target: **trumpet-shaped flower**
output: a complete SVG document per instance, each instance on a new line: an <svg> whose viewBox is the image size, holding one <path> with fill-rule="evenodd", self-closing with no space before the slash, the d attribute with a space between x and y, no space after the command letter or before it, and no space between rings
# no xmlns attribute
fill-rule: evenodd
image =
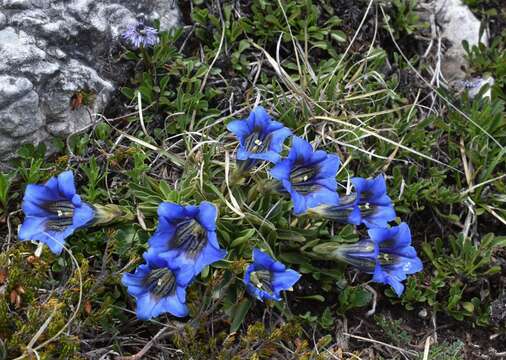
<svg viewBox="0 0 506 360"><path fill-rule="evenodd" d="M26 188L23 200L22 207L25 217L24 221L20 228L18 236L20 240L36 240L45 243L53 253L58 254L62 252L65 242L65 238L71 235L77 229L88 225L92 223L94 219L95 213L93 206L82 201L80 197L76 192L73 173L70 171L66 171L56 176L51 178L44 185L30 184Z"/></svg>
<svg viewBox="0 0 506 360"><path fill-rule="evenodd" d="M379 227L386 227L389 221L395 219L396 215L392 202L387 192L384 176L380 175L373 179L367 179L356 177L352 178L352 182L355 191L348 195L342 196L338 205L326 205L326 204L309 209L309 212L333 220L344 223L348 223L358 225L362 223L370 228Z"/></svg>
<svg viewBox="0 0 506 360"><path fill-rule="evenodd" d="M271 175L275 178L280 181L285 191L289 193L294 205L294 214L299 215L305 213L307 209L313 208L322 204L335 206L339 204L339 198L336 191L337 187L336 176L340 163L338 155L328 154L323 150L314 151L311 145L303 139L298 137L293 137L293 143L287 158L276 164L271 171Z"/></svg>
<svg viewBox="0 0 506 360"><path fill-rule="evenodd" d="M199 206L182 206L174 203L166 202L160 204L158 209L159 223L156 231L149 240L150 249L147 252L157 254L164 259L180 267L191 267L193 276L197 275L202 271L204 267L220 260L226 256L226 251L220 248L218 243L216 231L217 208L211 203L203 201Z"/></svg>
<svg viewBox="0 0 506 360"><path fill-rule="evenodd" d="M178 317L185 317L188 313L188 309L186 305L186 289L192 278L192 274L188 268L184 269L180 269L164 259L153 254L144 253L144 258L147 263L138 266L133 274L129 273L123 274L122 281L123 285L127 287L128 293L136 298L136 313L138 318L142 320L150 319L167 312Z"/></svg>
<svg viewBox="0 0 506 360"><path fill-rule="evenodd" d="M159 42L158 32L157 29L145 25L143 21L139 21L132 24L128 27L126 31L121 34L122 38L126 40L133 48L137 49L141 47L151 47L155 45Z"/></svg>
<svg viewBox="0 0 506 360"><path fill-rule="evenodd" d="M418 257L416 251L411 245L411 235L409 227L406 223L401 223L400 225L389 228L373 228L368 230L369 238L361 240L354 244L346 244L338 246L333 253L334 256L352 265L362 271L368 273L373 274L373 281L376 282L390 285L399 297L403 293L404 289L402 281L406 279L407 275L422 271L423 265L421 261Z"/></svg>
<svg viewBox="0 0 506 360"><path fill-rule="evenodd" d="M246 161L252 166L256 160L262 160L277 163L280 159L280 153L282 149L283 143L287 137L291 135L291 131L281 123L273 120L268 114L262 106L256 106L247 119L231 121L227 126L227 129L236 135L239 140L240 144L237 154L237 160Z"/></svg>
<svg viewBox="0 0 506 360"><path fill-rule="evenodd" d="M263 301L265 299L270 300L281 301L280 291L284 290L288 290L292 288L294 284L298 281L301 275L297 272L291 269L287 269L285 265L259 250L255 248L253 251L253 263L248 266L243 280L249 292L259 300Z"/></svg>

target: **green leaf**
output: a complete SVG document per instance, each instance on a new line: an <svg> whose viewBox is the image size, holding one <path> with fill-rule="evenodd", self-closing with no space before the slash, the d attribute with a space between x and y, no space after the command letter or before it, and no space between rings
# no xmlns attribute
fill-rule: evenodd
<svg viewBox="0 0 506 360"><path fill-rule="evenodd" d="M239 329L252 305L252 302L250 298L245 298L237 305L236 306L233 312L232 316L232 320L230 330L230 332L235 332Z"/></svg>
<svg viewBox="0 0 506 360"><path fill-rule="evenodd" d="M246 242L255 234L256 230L257 229L248 229L244 231L243 231L240 236L233 240L230 246L232 248L236 247Z"/></svg>
<svg viewBox="0 0 506 360"><path fill-rule="evenodd" d="M346 40L346 35L344 32L340 31L335 31L330 34L331 38L339 42L345 42Z"/></svg>
<svg viewBox="0 0 506 360"><path fill-rule="evenodd" d="M325 303L325 297L321 295L317 294L313 295L305 296L301 297L297 297L300 299L309 300L315 300L323 303L324 301Z"/></svg>

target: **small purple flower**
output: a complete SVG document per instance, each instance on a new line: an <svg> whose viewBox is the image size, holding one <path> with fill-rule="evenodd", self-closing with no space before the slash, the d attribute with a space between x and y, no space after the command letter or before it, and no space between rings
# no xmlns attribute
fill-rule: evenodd
<svg viewBox="0 0 506 360"><path fill-rule="evenodd" d="M139 21L135 23L130 25L125 32L122 33L122 38L128 42L133 48L137 49L143 47L151 47L158 44L159 40L158 33L157 29L145 25L143 21Z"/></svg>

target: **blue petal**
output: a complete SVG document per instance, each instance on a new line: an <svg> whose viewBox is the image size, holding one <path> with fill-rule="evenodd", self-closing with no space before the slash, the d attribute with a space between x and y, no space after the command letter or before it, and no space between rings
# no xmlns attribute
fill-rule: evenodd
<svg viewBox="0 0 506 360"><path fill-rule="evenodd" d="M313 165L318 164L323 162L325 161L328 155L327 152L326 152L322 150L317 150L312 153L309 160L304 162L307 164L305 165Z"/></svg>
<svg viewBox="0 0 506 360"><path fill-rule="evenodd" d="M337 190L337 182L334 176L330 178L325 178L316 180L315 183L323 186L329 190L336 192Z"/></svg>
<svg viewBox="0 0 506 360"><path fill-rule="evenodd" d="M375 178L368 181L369 188L369 192L373 194L375 198L378 198L387 193L387 191L385 179L383 175L380 175Z"/></svg>
<svg viewBox="0 0 506 360"><path fill-rule="evenodd" d="M129 295L136 297L140 296L146 293L147 293L147 289L143 286L130 285L127 287L127 291Z"/></svg>
<svg viewBox="0 0 506 360"><path fill-rule="evenodd" d="M361 214L360 209L358 206L354 206L353 209L349 215L347 220L349 224L358 225L362 222L362 218Z"/></svg>
<svg viewBox="0 0 506 360"><path fill-rule="evenodd" d="M285 128L286 129L282 123L277 121L271 120L265 129L265 133L267 134L269 133L273 133L280 130ZM291 134L291 131L290 132Z"/></svg>
<svg viewBox="0 0 506 360"><path fill-rule="evenodd" d="M60 192L58 185L58 177L56 176L52 176L43 186L45 187L50 191L55 194Z"/></svg>
<svg viewBox="0 0 506 360"><path fill-rule="evenodd" d="M282 180L288 180L290 177L291 170L293 166L293 163L289 160L285 159L277 163L270 171L271 176L276 179L281 181Z"/></svg>
<svg viewBox="0 0 506 360"><path fill-rule="evenodd" d="M374 282L386 284L386 274L379 263L377 263L373 274L373 279L372 279Z"/></svg>
<svg viewBox="0 0 506 360"><path fill-rule="evenodd" d="M159 248L151 247L148 249L148 253L151 256L157 256L161 258L168 263L169 263L175 268L179 268L185 265L188 265L188 262L185 257L181 263L181 259L183 258L181 251L176 249L164 251L160 251ZM193 260L191 263L193 264Z"/></svg>
<svg viewBox="0 0 506 360"><path fill-rule="evenodd" d="M372 228L367 230L369 231L368 232L369 236L375 243L380 244L385 241L391 238L391 234L390 229L386 228Z"/></svg>
<svg viewBox="0 0 506 360"><path fill-rule="evenodd" d="M167 299L166 309L169 312L173 315L179 317L184 317L188 315L188 309L185 303L179 301L179 298L176 296L172 296Z"/></svg>
<svg viewBox="0 0 506 360"><path fill-rule="evenodd" d="M26 216L21 226L18 233L18 238L21 240L41 240L36 238L37 235L44 231L45 227L46 218L38 217Z"/></svg>
<svg viewBox="0 0 506 360"><path fill-rule="evenodd" d="M88 204L86 203L81 203L83 204L79 207L75 208L72 221L73 223L72 225L76 228L84 227L85 226L89 224L93 221L95 216L95 212L93 208Z"/></svg>
<svg viewBox="0 0 506 360"><path fill-rule="evenodd" d="M416 256L412 258L401 258L401 259L398 265L399 269L405 274L413 274L419 272L423 270L423 264L421 260L417 257Z"/></svg>
<svg viewBox="0 0 506 360"><path fill-rule="evenodd" d="M396 214L394 208L390 206L377 206L373 205L375 206L374 212L369 215L363 216L362 221L368 228L381 227L386 227L388 224L388 222L393 220L396 218Z"/></svg>
<svg viewBox="0 0 506 360"><path fill-rule="evenodd" d="M148 241L149 246L155 249L160 252L168 251L170 242L173 238L176 230L175 226L169 223L171 225L164 226L160 223L157 228L155 232Z"/></svg>
<svg viewBox="0 0 506 360"><path fill-rule="evenodd" d="M241 147L237 150L236 158L237 160L244 161L249 159L252 154L248 151Z"/></svg>
<svg viewBox="0 0 506 360"><path fill-rule="evenodd" d="M33 202L26 199L26 195L24 201L23 199L22 207L23 213L27 216L42 217L46 217L51 215L48 211L41 207L41 203L37 202Z"/></svg>
<svg viewBox="0 0 506 360"><path fill-rule="evenodd" d="M148 320L152 318L152 314L153 310L157 303L153 297L148 293L145 293L137 298L137 303L136 310L137 318L141 320Z"/></svg>
<svg viewBox="0 0 506 360"><path fill-rule="evenodd" d="M177 287L176 288L176 294L179 301L179 302L183 304L186 303L186 288L184 287L179 286Z"/></svg>
<svg viewBox="0 0 506 360"><path fill-rule="evenodd" d="M184 287L191 283L192 282L195 275L194 268L192 265L187 265L182 267L176 271L176 280L178 285Z"/></svg>
<svg viewBox="0 0 506 360"><path fill-rule="evenodd" d="M231 132L242 142L244 138L248 136L251 132L251 131L246 121L242 120L236 120L231 122L227 125L227 129Z"/></svg>
<svg viewBox="0 0 506 360"><path fill-rule="evenodd" d="M306 200L304 196L300 194L295 191L290 191L291 199L292 200L294 209L293 210L295 215L299 215L303 214L307 211Z"/></svg>
<svg viewBox="0 0 506 360"><path fill-rule="evenodd" d="M253 260L255 264L260 266L265 269L270 269L271 267L275 262L275 260L267 254L263 252L256 248L254 248L253 251Z"/></svg>
<svg viewBox="0 0 506 360"><path fill-rule="evenodd" d="M272 286L278 290L284 290L292 288L295 283L300 279L301 275L297 272L291 269L287 269L286 271L282 272L277 272L273 273Z"/></svg>
<svg viewBox="0 0 506 360"><path fill-rule="evenodd" d="M214 248L218 249L220 248L218 243L217 236L215 231L210 231L208 232L207 233L207 239L208 243L210 243Z"/></svg>
<svg viewBox="0 0 506 360"><path fill-rule="evenodd" d="M340 159L337 155L331 154L329 154L325 160L320 163L319 168L318 177L321 178L326 178L328 177L335 178L340 166Z"/></svg>
<svg viewBox="0 0 506 360"><path fill-rule="evenodd" d="M57 192L58 191L53 191L49 188L44 185L30 184L26 186L23 202L29 202L35 205L41 205L45 203L51 201L55 201L64 200L66 199Z"/></svg>
<svg viewBox="0 0 506 360"><path fill-rule="evenodd" d="M153 317L156 317L164 313L169 313L177 317L184 317L188 314L188 310L185 304L181 303L176 295L171 295L173 296L168 296L161 299L158 303L153 309L152 314Z"/></svg>
<svg viewBox="0 0 506 360"><path fill-rule="evenodd" d="M172 270L174 268L171 263L168 263L164 258L160 256L162 254L152 248L148 248L148 251L147 251L143 253L143 257L151 269L152 268L161 268L166 267Z"/></svg>
<svg viewBox="0 0 506 360"><path fill-rule="evenodd" d="M163 202L159 205L158 210L158 215L160 218L162 217L166 219L167 221L172 222L179 220L185 217L185 209L183 206L170 202Z"/></svg>
<svg viewBox="0 0 506 360"><path fill-rule="evenodd" d="M277 130L272 133L272 138L269 147L270 150L276 153L280 153L282 150L283 144L286 138L292 134L291 130L285 127L280 128L282 129Z"/></svg>
<svg viewBox="0 0 506 360"><path fill-rule="evenodd" d="M192 205L188 205L184 207L185 215L185 217L190 218L196 218L199 212L199 207L197 206Z"/></svg>
<svg viewBox="0 0 506 360"><path fill-rule="evenodd" d="M83 202L82 202L81 198L78 194L74 194L71 199L72 204L76 207L81 206Z"/></svg>
<svg viewBox="0 0 506 360"><path fill-rule="evenodd" d="M286 270L286 266L280 262L275 260L274 261L271 265L269 269L272 273L276 273L283 272Z"/></svg>
<svg viewBox="0 0 506 360"><path fill-rule="evenodd" d="M265 151L267 152L257 153L247 153L249 154L247 158L249 159L253 159L267 161L271 162L275 164L279 162L281 158L281 156L277 153L273 151ZM240 160L245 160L240 158L239 159L239 155L236 157Z"/></svg>
<svg viewBox="0 0 506 360"><path fill-rule="evenodd" d="M310 143L300 137L294 136L292 138L292 149L297 159L301 159L304 163L309 163L312 157L313 151L313 149Z"/></svg>
<svg viewBox="0 0 506 360"><path fill-rule="evenodd" d="M198 222L208 231L212 231L216 230L217 209L215 205L207 201L203 201L199 206L199 212L197 218Z"/></svg>
<svg viewBox="0 0 506 360"><path fill-rule="evenodd" d="M337 192L328 189L323 186L321 189L315 192L306 195L306 208L313 208L317 206L322 204L333 205L339 205L339 198Z"/></svg>
<svg viewBox="0 0 506 360"><path fill-rule="evenodd" d="M265 292L259 289L253 285L252 284L248 284L247 287L248 292L257 299L261 301L263 301L263 299L265 296Z"/></svg>
<svg viewBox="0 0 506 360"><path fill-rule="evenodd" d="M74 180L74 176L72 172L73 171L67 171L60 173L58 176L58 187L60 192L65 195L66 198L71 199L76 193L76 189Z"/></svg>
<svg viewBox="0 0 506 360"><path fill-rule="evenodd" d="M60 232L50 231L46 231L45 227L46 227L45 223L48 218L27 216L20 228L18 236L19 240L31 240L43 242L47 245L54 254L58 255L62 252L65 242L65 238L72 234L75 229L71 226L67 227L64 231Z"/></svg>
<svg viewBox="0 0 506 360"><path fill-rule="evenodd" d="M223 259L227 253L224 249L217 249L209 244L207 244L202 253L198 258L195 264L195 272L194 270L195 275L199 274L202 270L205 267Z"/></svg>
<svg viewBox="0 0 506 360"><path fill-rule="evenodd" d="M387 277L387 282L394 290L398 297L400 297L402 294L404 290L404 286L400 281L396 279L391 277Z"/></svg>
<svg viewBox="0 0 506 360"><path fill-rule="evenodd" d="M122 282L124 286L141 286L145 277L149 274L150 270L150 267L146 264L142 264L138 266L133 274L129 273L127 273L123 274L122 278Z"/></svg>
<svg viewBox="0 0 506 360"><path fill-rule="evenodd" d="M41 233L37 236L40 241L44 242L55 255L59 255L62 253L65 243L65 238L69 236L73 231L73 229L69 228L64 231L65 232L60 232L48 231Z"/></svg>
<svg viewBox="0 0 506 360"><path fill-rule="evenodd" d="M270 116L262 106L256 106L250 115L250 118L252 115L254 122L254 128L267 129L271 120Z"/></svg>
<svg viewBox="0 0 506 360"><path fill-rule="evenodd" d="M359 177L353 177L351 180L352 183L358 196L365 191L366 191L367 187L367 180L363 178Z"/></svg>

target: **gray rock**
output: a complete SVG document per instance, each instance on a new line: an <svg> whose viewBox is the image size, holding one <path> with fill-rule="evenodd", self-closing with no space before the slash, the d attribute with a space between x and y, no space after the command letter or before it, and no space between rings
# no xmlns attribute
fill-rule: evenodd
<svg viewBox="0 0 506 360"><path fill-rule="evenodd" d="M450 41L451 44L444 54L444 60L442 66L442 72L446 79L451 82L465 78L466 73L461 69L467 67L467 62L465 58L466 53L462 45L463 40L468 42L470 47L481 42L486 45L488 41L486 33L480 39L480 22L466 5L460 0L434 0L435 11L438 23L442 29L442 37Z"/></svg>
<svg viewBox="0 0 506 360"><path fill-rule="evenodd" d="M117 87L111 71L108 72L112 47L120 41L119 37L129 24L135 22L138 15L143 14L150 21L158 19L163 30L171 28L179 22L179 12L172 0L0 0L0 159L5 159L12 155L21 144L47 142L54 136L65 136L76 132L90 125L93 121L91 114L103 111ZM78 90L95 94L93 104L72 110L70 104L71 98Z"/></svg>

